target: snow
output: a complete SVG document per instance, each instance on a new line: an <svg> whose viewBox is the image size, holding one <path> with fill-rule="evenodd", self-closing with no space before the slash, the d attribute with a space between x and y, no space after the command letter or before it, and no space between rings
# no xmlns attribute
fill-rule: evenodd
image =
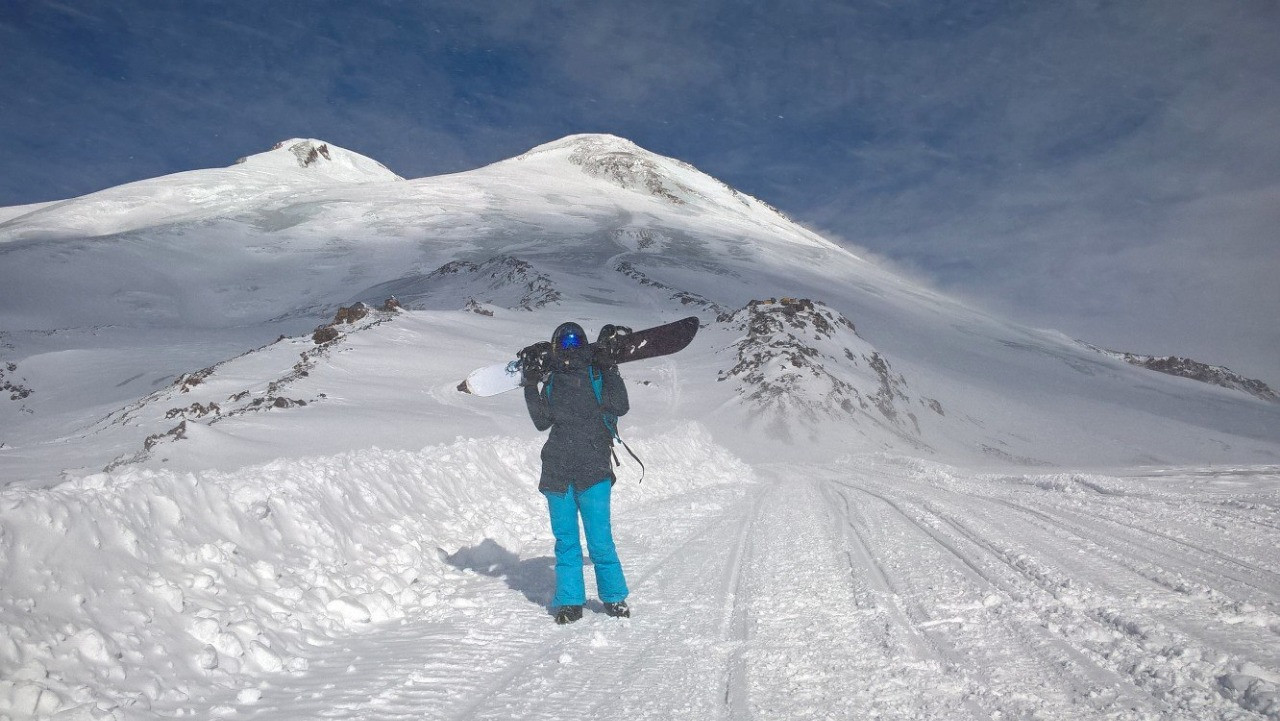
<svg viewBox="0 0 1280 721"><path fill-rule="evenodd" d="M133 471L93 476L44 490L10 489L2 497L5 558L41 557L43 564L7 564L4 664L13 671L0 698L1 712L24 719L34 708L120 719L225 714L248 718L374 718L417 713L429 718L547 717L670 718L679 716L889 718L1275 718L1279 572L1274 551L1280 469L1169 469L1145 476L979 474L899 456L858 456L823 465L748 467L719 449L696 425L635 443L651 469L643 485L619 485L615 518L633 589L634 618L618 622L590 604L584 622L559 629L542 610L553 592L551 546L539 497L529 492L538 444L509 438L469 439L411 454L376 450L198 475Z"/></svg>
<svg viewBox="0 0 1280 721"><path fill-rule="evenodd" d="M1223 719L1280 718L1280 404L1131 366L1059 334L1007 324L875 267L687 165L610 136L570 136L469 174L401 181L374 161L314 139L295 139L229 168L193 171L38 207L0 210L0 625L0 719L313 718L938 718ZM593 599L582 622L559 628L546 612L553 590L552 541L536 486L541 441L516 393L480 399L455 390L471 369L505 360L570 317L593 331L608 321L641 328L693 314L704 323L692 346L677 355L623 366L633 405L620 430L647 466L644 482L626 454L615 494L614 528L631 589L632 619L610 619ZM377 306L393 293L407 306L333 324L337 339L317 345L310 332L358 300Z"/></svg>
<svg viewBox="0 0 1280 721"><path fill-rule="evenodd" d="M446 621L456 610L481 608L453 587L469 571L492 574L508 559L543 553L550 540L544 521L544 501L534 492L539 444L527 438L468 438L412 453L369 449L337 456L283 460L230 473L129 470L74 479L51 489L11 488L0 493L4 635L0 663L25 675L0 684L0 713L31 713L39 702L62 709L90 708L128 718L144 718L164 707L174 712L211 688L243 689L243 683L306 671L311 652L372 626L405 619ZM690 425L632 443L655 467L642 486L619 494L618 513L625 513L642 490L647 501L685 493L706 485L749 483L751 470L715 447L703 429ZM529 589L545 605L548 588Z"/></svg>

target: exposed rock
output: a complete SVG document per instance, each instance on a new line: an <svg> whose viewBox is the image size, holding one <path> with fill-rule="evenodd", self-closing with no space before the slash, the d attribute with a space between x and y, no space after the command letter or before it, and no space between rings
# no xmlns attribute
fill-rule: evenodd
<svg viewBox="0 0 1280 721"><path fill-rule="evenodd" d="M312 336L313 341L317 344L324 344L336 340L340 335L339 331L331 325L325 325L316 328Z"/></svg>
<svg viewBox="0 0 1280 721"><path fill-rule="evenodd" d="M1247 378L1225 367L1210 365L1187 358L1172 356L1151 356L1104 349L1085 344L1089 348L1108 356L1120 359L1130 364L1166 374L1181 377L1246 393L1270 402L1280 402L1280 395L1263 381Z"/></svg>
<svg viewBox="0 0 1280 721"><path fill-rule="evenodd" d="M206 404L194 403L190 406L185 408L175 408L168 411L165 415L166 419L171 419L181 415L185 418L200 418L210 414L217 415L221 413L220 407L215 403Z"/></svg>
<svg viewBox="0 0 1280 721"><path fill-rule="evenodd" d="M485 308L473 298L469 298L464 309L468 311L479 315L491 317L495 314L493 311Z"/></svg>
<svg viewBox="0 0 1280 721"><path fill-rule="evenodd" d="M306 400L296 399L290 399L283 397L268 397L257 398L250 404L252 408L257 408L261 407L283 409L298 406L307 406Z"/></svg>
<svg viewBox="0 0 1280 721"><path fill-rule="evenodd" d="M207 378L213 374L216 367L208 367L192 373L183 374L175 381L175 385L178 386L181 392L187 392L199 385Z"/></svg>
<svg viewBox="0 0 1280 721"><path fill-rule="evenodd" d="M29 397L34 391L20 382L13 379L12 376L18 369L17 363L7 362L0 369L0 393L5 393L9 394L9 399L13 401L23 400Z"/></svg>
<svg viewBox="0 0 1280 721"><path fill-rule="evenodd" d="M737 353L735 365L719 374L718 381L737 381L739 394L758 409L777 429L794 429L796 420L813 428L830 419L866 420L920 446L920 429L904 377L893 372L887 359L860 337L850 319L822 304L799 298L766 299L753 301L733 313L721 315L717 322L744 334L730 348Z"/></svg>
<svg viewBox="0 0 1280 721"><path fill-rule="evenodd" d="M182 440L186 438L187 428L187 422L185 419L177 426L164 433L154 434L146 438L144 442L144 448L148 451L152 450L156 444L165 439Z"/></svg>
<svg viewBox="0 0 1280 721"><path fill-rule="evenodd" d="M370 311L369 307L363 303L358 303L349 307L340 307L333 322L335 325L341 323L352 324L366 317Z"/></svg>
<svg viewBox="0 0 1280 721"><path fill-rule="evenodd" d="M472 311L471 304L486 304L516 310L534 310L561 301L561 296L550 277L537 271L529 262L509 256L501 255L480 262L457 260L446 263L430 273L409 275L368 288L356 297L375 298L392 295L406 308L440 310L465 308Z"/></svg>
<svg viewBox="0 0 1280 721"><path fill-rule="evenodd" d="M645 191L654 196L662 198L676 205L684 205L685 201L675 191L689 194L691 190L666 178L652 160L633 152L604 150L584 144L570 157L570 161L581 166L591 176L607 180L627 189Z"/></svg>
<svg viewBox="0 0 1280 721"><path fill-rule="evenodd" d="M353 324L367 317L370 311L370 307L363 303L357 303L351 306L339 308L333 321L328 324L317 327L311 336L316 344L324 344L337 339L341 334L336 326Z"/></svg>
<svg viewBox="0 0 1280 721"><path fill-rule="evenodd" d="M391 296L386 299L380 308L384 312L394 312L402 309L402 306L399 300L395 296Z"/></svg>
<svg viewBox="0 0 1280 721"><path fill-rule="evenodd" d="M683 305L690 305L708 310L717 314L717 316L725 315L728 311L724 307L699 294L679 289L661 282L652 279L628 261L622 261L613 267L618 272L636 281L643 286L655 288L667 292L670 299L677 300Z"/></svg>
<svg viewBox="0 0 1280 721"><path fill-rule="evenodd" d="M328 145L323 143L318 145L309 141L299 141L288 147L297 159L300 167L306 167L311 165L321 158L332 160ZM273 148L277 150L285 147L287 140L276 144Z"/></svg>
<svg viewBox="0 0 1280 721"><path fill-rule="evenodd" d="M613 136L588 134L571 137L552 145L569 148L568 162L581 167L587 175L612 183L625 189L642 192L675 205L685 205L692 201L709 199L707 193L715 195L724 201L750 205L748 197L724 183L702 173L686 162L652 153L627 140ZM544 146L521 157L529 157L550 146Z"/></svg>
<svg viewBox="0 0 1280 721"><path fill-rule="evenodd" d="M297 379L308 377L317 360L328 355L334 346L326 344L303 351L289 372L267 384L265 394L260 387L246 389L230 394L223 403L207 402L169 409L164 415L165 419L183 418L179 425L164 432L146 436L141 450L117 458L104 469L108 472L127 465L144 462L152 457L152 449L164 441L185 439L191 424L212 425L247 413L307 406L309 401L284 395ZM118 425L134 425L158 403L173 401L175 394L174 387L168 387L109 415L101 422ZM187 392L214 374L220 366L236 359L232 359L191 374L184 374L174 385L179 389L175 392ZM387 315L361 324L360 329L371 327L390 320L395 316ZM368 308L363 316L357 307L355 315L349 307L341 317L368 317ZM238 358L263 350L264 346L241 354ZM317 398L326 398L326 393L318 393Z"/></svg>

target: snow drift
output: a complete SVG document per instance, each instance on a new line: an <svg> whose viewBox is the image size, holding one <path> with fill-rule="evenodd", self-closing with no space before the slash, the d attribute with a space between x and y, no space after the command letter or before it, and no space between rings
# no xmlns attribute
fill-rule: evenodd
<svg viewBox="0 0 1280 721"><path fill-rule="evenodd" d="M130 470L75 479L52 489L0 491L0 670L0 713L17 718L58 713L87 718L154 718L153 706L180 707L194 687L251 688L261 676L306 671L308 650L376 623L401 618L410 610L472 602L455 596L449 581L459 572L448 557L486 542L517 554L550 549L543 500L536 492L539 443L505 437L467 439L414 452L369 449L334 456L284 460L231 473ZM746 483L753 472L715 445L703 428L686 426L632 442L651 467L641 490L647 502L715 483ZM620 514L640 496L625 484L617 489Z"/></svg>

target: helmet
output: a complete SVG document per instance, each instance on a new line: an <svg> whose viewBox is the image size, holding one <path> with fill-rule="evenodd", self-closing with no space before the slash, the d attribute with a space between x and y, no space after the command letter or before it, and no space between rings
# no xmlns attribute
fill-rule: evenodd
<svg viewBox="0 0 1280 721"><path fill-rule="evenodd" d="M566 322L557 327L552 338L553 351L561 351L579 348L587 344L586 334L581 326L573 322Z"/></svg>

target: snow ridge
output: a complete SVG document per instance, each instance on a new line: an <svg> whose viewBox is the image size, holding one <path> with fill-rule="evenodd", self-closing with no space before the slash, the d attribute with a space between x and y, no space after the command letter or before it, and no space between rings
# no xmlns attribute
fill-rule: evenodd
<svg viewBox="0 0 1280 721"><path fill-rule="evenodd" d="M415 452L370 449L333 456L282 460L233 472L176 473L133 469L78 478L51 489L4 489L0 494L0 714L18 717L75 712L91 718L141 719L178 714L193 694L215 688L256 691L262 679L307 671L307 655L337 639L408 613L447 616L473 602L454 596L459 570L448 557L487 542L520 555L530 543L547 544L544 502L534 490L540 439L469 438ZM709 484L749 481L752 470L715 445L704 428L687 424L653 437L637 436L630 441L650 466L642 489L650 501Z"/></svg>
<svg viewBox="0 0 1280 721"><path fill-rule="evenodd" d="M790 220L777 209L702 172L689 163L645 150L631 141L608 134L578 134L539 146L515 158L516 162L559 161L575 167L588 176L628 190L639 192L675 206L695 205L739 212L760 212L789 224Z"/></svg>
<svg viewBox="0 0 1280 721"><path fill-rule="evenodd" d="M464 260L451 261L426 274L412 274L376 285L358 294L356 299L368 302L379 302L388 297L395 297L406 309L441 309L456 310L482 304L489 304L511 309L530 311L560 302L562 296L551 277L535 268L530 262L507 255L498 255L479 262Z"/></svg>
<svg viewBox="0 0 1280 721"><path fill-rule="evenodd" d="M301 169L328 179L343 182L384 182L404 180L381 163L362 155L317 139L294 138L278 142L270 151L240 158L235 165L260 170L295 171Z"/></svg>
<svg viewBox="0 0 1280 721"><path fill-rule="evenodd" d="M1280 402L1280 395L1261 380L1247 378L1225 367L1207 364L1188 358L1173 356L1152 356L1104 349L1085 344L1088 347L1107 356L1118 359L1130 364L1169 375L1180 377L1243 392L1269 402Z"/></svg>

